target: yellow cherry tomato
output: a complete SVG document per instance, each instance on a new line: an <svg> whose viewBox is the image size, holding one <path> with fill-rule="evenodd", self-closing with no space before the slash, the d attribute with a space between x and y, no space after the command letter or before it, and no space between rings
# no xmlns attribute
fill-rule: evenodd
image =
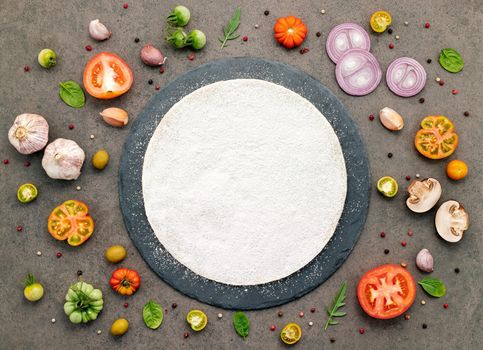
<svg viewBox="0 0 483 350"><path fill-rule="evenodd" d="M123 246L119 245L114 245L110 247L105 251L105 256L108 261L112 263L118 263L122 261L126 256L126 250Z"/></svg>
<svg viewBox="0 0 483 350"><path fill-rule="evenodd" d="M448 163L446 170L447 175L450 179L454 180L458 180L462 179L466 177L468 173L468 168L465 162L464 162L460 160L453 160Z"/></svg>
<svg viewBox="0 0 483 350"><path fill-rule="evenodd" d="M117 336L121 336L125 334L128 330L129 326L129 324L127 320L123 318L120 318L115 321L114 322L111 327L111 331L112 335Z"/></svg>
<svg viewBox="0 0 483 350"><path fill-rule="evenodd" d="M102 150L97 151L92 158L92 164L96 169L101 170L102 170L108 165L109 161L109 155L107 151L102 149Z"/></svg>
<svg viewBox="0 0 483 350"><path fill-rule="evenodd" d="M382 33L383 32L389 27L392 22L392 20L391 16L388 12L384 11L377 11L372 14L370 21L370 25L373 30L378 33Z"/></svg>
<svg viewBox="0 0 483 350"><path fill-rule="evenodd" d="M285 325L281 331L280 336L281 339L285 344L292 345L296 343L300 340L302 335L302 331L299 325L295 323L290 323L286 325Z"/></svg>
<svg viewBox="0 0 483 350"><path fill-rule="evenodd" d="M187 315L187 322L190 324L191 328L195 331L200 331L205 328L208 322L208 320L207 316L203 311L199 310L190 310Z"/></svg>

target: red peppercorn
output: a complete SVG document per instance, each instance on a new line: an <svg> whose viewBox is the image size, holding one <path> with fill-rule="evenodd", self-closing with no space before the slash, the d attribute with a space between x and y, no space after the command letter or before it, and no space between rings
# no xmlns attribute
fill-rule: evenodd
<svg viewBox="0 0 483 350"><path fill-rule="evenodd" d="M165 70L164 67L160 67L159 71L161 75L162 74L166 71Z"/></svg>
<svg viewBox="0 0 483 350"><path fill-rule="evenodd" d="M90 45L86 45L85 48L87 51L92 51L92 46Z"/></svg>
<svg viewBox="0 0 483 350"><path fill-rule="evenodd" d="M446 310L449 306L448 303L444 303L446 304L443 304L443 306Z"/></svg>
<svg viewBox="0 0 483 350"><path fill-rule="evenodd" d="M160 90L160 85L158 84L155 85L155 90Z"/></svg>
<svg viewBox="0 0 483 350"><path fill-rule="evenodd" d="M403 247L406 247L407 243L406 241L402 241L401 244Z"/></svg>
<svg viewBox="0 0 483 350"><path fill-rule="evenodd" d="M410 320L410 315L409 314L405 314L404 316L405 320Z"/></svg>
<svg viewBox="0 0 483 350"><path fill-rule="evenodd" d="M248 36L243 36L242 39L245 43L246 42L248 41Z"/></svg>
<svg viewBox="0 0 483 350"><path fill-rule="evenodd" d="M393 49L394 47L394 43L390 43L389 46L390 49Z"/></svg>
<svg viewBox="0 0 483 350"><path fill-rule="evenodd" d="M124 307L126 308L130 305L127 303L128 302L124 303Z"/></svg>
<svg viewBox="0 0 483 350"><path fill-rule="evenodd" d="M75 125L74 127L74 124L69 124L68 127L70 130L74 129Z"/></svg>
<svg viewBox="0 0 483 350"><path fill-rule="evenodd" d="M314 307L310 309L311 314L312 313L315 313L316 309L316 307L315 309Z"/></svg>
<svg viewBox="0 0 483 350"><path fill-rule="evenodd" d="M411 176L407 175L406 177L405 175L405 178L408 182L411 178Z"/></svg>
<svg viewBox="0 0 483 350"><path fill-rule="evenodd" d="M386 236L384 231L380 232L380 237L383 238Z"/></svg>
<svg viewBox="0 0 483 350"><path fill-rule="evenodd" d="M299 317L304 317L304 312L302 311L299 312Z"/></svg>
<svg viewBox="0 0 483 350"><path fill-rule="evenodd" d="M364 334L365 333L365 329L363 328L359 328L359 332L360 334Z"/></svg>
<svg viewBox="0 0 483 350"><path fill-rule="evenodd" d="M372 121L375 119L374 115L372 114L370 115L369 116L369 120Z"/></svg>
<svg viewBox="0 0 483 350"><path fill-rule="evenodd" d="M8 159L4 159L3 162L3 164L7 165L8 163L9 165L9 160Z"/></svg>
<svg viewBox="0 0 483 350"><path fill-rule="evenodd" d="M439 83L440 86L444 86L445 83L444 80L440 80Z"/></svg>
<svg viewBox="0 0 483 350"><path fill-rule="evenodd" d="M129 5L126 3L124 3L123 6L124 9L128 9Z"/></svg>
<svg viewBox="0 0 483 350"><path fill-rule="evenodd" d="M187 56L188 60L193 61L196 57L194 53L192 53Z"/></svg>
<svg viewBox="0 0 483 350"><path fill-rule="evenodd" d="M24 164L25 167L29 167L31 165L30 161L26 160L25 159Z"/></svg>
<svg viewBox="0 0 483 350"><path fill-rule="evenodd" d="M408 236L413 236L413 232L414 233L410 228L407 232Z"/></svg>
<svg viewBox="0 0 483 350"><path fill-rule="evenodd" d="M459 90L457 89L452 89L451 92L453 95L457 95L459 92Z"/></svg>
<svg viewBox="0 0 483 350"><path fill-rule="evenodd" d="M428 22L427 21L424 25L425 28L430 28L430 23Z"/></svg>
<svg viewBox="0 0 483 350"><path fill-rule="evenodd" d="M271 325L270 328L271 331L275 331L276 330L276 326L275 325Z"/></svg>
<svg viewBox="0 0 483 350"><path fill-rule="evenodd" d="M28 65L24 65L24 69L23 67L24 71L25 72L29 72L30 71L30 67Z"/></svg>
<svg viewBox="0 0 483 350"><path fill-rule="evenodd" d="M56 255L57 259L58 258L62 257L62 253L61 252L57 252Z"/></svg>
<svg viewBox="0 0 483 350"><path fill-rule="evenodd" d="M17 231L19 232L23 230L23 227L20 225L19 224L16 228Z"/></svg>
<svg viewBox="0 0 483 350"><path fill-rule="evenodd" d="M183 335L184 338L188 338L189 337L189 333L187 332L186 331Z"/></svg>

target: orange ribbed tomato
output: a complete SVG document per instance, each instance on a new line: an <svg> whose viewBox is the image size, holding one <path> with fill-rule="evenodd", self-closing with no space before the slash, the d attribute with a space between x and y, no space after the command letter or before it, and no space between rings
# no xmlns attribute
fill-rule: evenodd
<svg viewBox="0 0 483 350"><path fill-rule="evenodd" d="M284 46L289 49L296 47L301 45L305 38L308 30L306 26L301 19L293 16L288 16L286 17L282 17L277 20L274 27L274 36L277 41Z"/></svg>
<svg viewBox="0 0 483 350"><path fill-rule="evenodd" d="M137 271L124 268L119 268L114 271L109 282L113 290L117 291L119 294L126 295L130 295L134 294L141 284L141 280L139 275Z"/></svg>

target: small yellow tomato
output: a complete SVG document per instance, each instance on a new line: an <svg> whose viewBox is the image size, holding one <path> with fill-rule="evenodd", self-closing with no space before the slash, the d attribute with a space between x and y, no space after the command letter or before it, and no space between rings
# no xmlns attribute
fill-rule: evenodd
<svg viewBox="0 0 483 350"><path fill-rule="evenodd" d="M122 261L126 256L126 250L123 246L119 245L114 245L110 247L105 251L105 257L109 262L114 263L118 263Z"/></svg>
<svg viewBox="0 0 483 350"><path fill-rule="evenodd" d="M114 322L111 327L111 331L112 335L117 336L121 336L125 334L128 330L129 326L129 324L127 320L123 318L120 318L115 321Z"/></svg>
<svg viewBox="0 0 483 350"><path fill-rule="evenodd" d="M108 165L109 161L109 155L107 151L102 149L102 150L97 151L92 158L92 164L96 169L101 170L102 170Z"/></svg>
<svg viewBox="0 0 483 350"><path fill-rule="evenodd" d="M458 180L462 179L466 177L468 173L468 168L465 162L464 162L460 160L453 160L448 163L446 170L447 175L450 179L454 180Z"/></svg>
<svg viewBox="0 0 483 350"><path fill-rule="evenodd" d="M378 33L382 33L383 32L389 27L392 22L392 20L391 16L388 12L384 11L378 11L374 13L373 13L370 20L370 25L373 30Z"/></svg>

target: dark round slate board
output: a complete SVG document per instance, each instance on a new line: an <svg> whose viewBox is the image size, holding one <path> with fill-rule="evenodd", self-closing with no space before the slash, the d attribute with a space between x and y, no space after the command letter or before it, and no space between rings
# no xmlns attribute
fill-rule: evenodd
<svg viewBox="0 0 483 350"><path fill-rule="evenodd" d="M119 182L120 203L125 224L131 238L144 259L149 265L165 282L186 295L202 302L228 309L251 310L271 307L289 302L309 292L324 282L341 266L355 245L362 229L367 215L369 201L370 177L367 157L363 143L356 127L341 103L331 92L318 81L292 66L266 60L251 58L231 58L205 64L175 79L153 97L133 124L123 150L120 167ZM199 276L177 261L168 253L157 239L146 217L142 192L142 171L145 152L152 135L158 124L167 111L184 96L201 87L218 81L243 78L266 80L283 86L299 94L307 99L324 114L337 134L344 154L348 177L347 195L344 209L335 233L322 252L301 270L283 279L266 284L251 286L236 286L223 284Z"/></svg>

